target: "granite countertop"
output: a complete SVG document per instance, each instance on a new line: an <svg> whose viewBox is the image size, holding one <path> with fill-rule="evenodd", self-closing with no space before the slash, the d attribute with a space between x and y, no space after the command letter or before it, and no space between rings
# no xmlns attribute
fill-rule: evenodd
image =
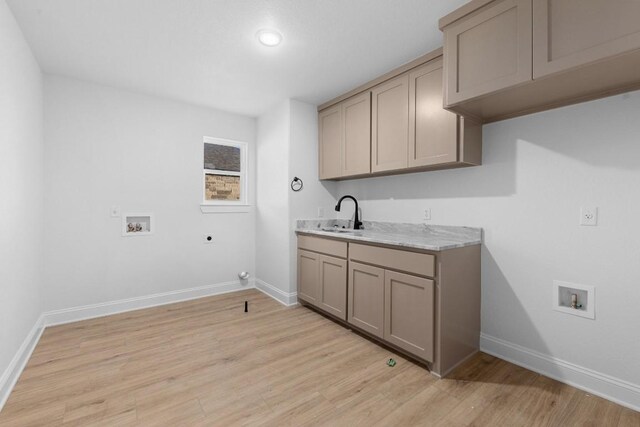
<svg viewBox="0 0 640 427"><path fill-rule="evenodd" d="M352 221L346 220L323 220L298 220L296 232L311 234L346 240L366 242L435 251L440 251L482 244L482 229L470 227L399 223L364 221L362 230L352 230ZM342 226L349 230L345 232L328 231L328 229L342 229Z"/></svg>

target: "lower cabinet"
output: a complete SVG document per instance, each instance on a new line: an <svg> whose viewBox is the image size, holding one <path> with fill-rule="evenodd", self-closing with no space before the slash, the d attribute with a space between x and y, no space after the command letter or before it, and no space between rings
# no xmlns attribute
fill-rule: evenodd
<svg viewBox="0 0 640 427"><path fill-rule="evenodd" d="M349 266L348 297L349 302L348 307L348 322L373 335L382 338L384 329L384 269L350 261Z"/></svg>
<svg viewBox="0 0 640 427"><path fill-rule="evenodd" d="M384 274L384 332L383 339L427 361L433 361L434 339L434 282L432 280L386 270Z"/></svg>
<svg viewBox="0 0 640 427"><path fill-rule="evenodd" d="M298 249L298 295L299 299L343 320L347 320L347 260L306 250Z"/></svg>
<svg viewBox="0 0 640 427"><path fill-rule="evenodd" d="M347 295L346 291L347 287L347 260L329 256L319 255L319 282L320 294L318 307L339 318L345 320L347 319Z"/></svg>
<svg viewBox="0 0 640 427"><path fill-rule="evenodd" d="M433 361L434 323L434 284L432 280L388 270L381 268L350 261L349 266L348 297L348 322L353 325L367 332L401 348L427 361Z"/></svg>
<svg viewBox="0 0 640 427"><path fill-rule="evenodd" d="M480 329L480 246L472 246L436 252L418 251L298 234L298 298L303 304L310 305L393 347L426 363L430 371L438 376L444 376L478 350Z"/></svg>
<svg viewBox="0 0 640 427"><path fill-rule="evenodd" d="M320 295L319 264L319 254L299 249L298 252L298 296L311 304L318 304L318 300Z"/></svg>

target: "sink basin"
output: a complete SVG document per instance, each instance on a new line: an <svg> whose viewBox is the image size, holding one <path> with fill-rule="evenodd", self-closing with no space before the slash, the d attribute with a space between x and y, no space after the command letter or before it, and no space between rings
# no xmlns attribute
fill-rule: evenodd
<svg viewBox="0 0 640 427"><path fill-rule="evenodd" d="M321 231L327 232L342 233L346 233L354 231L350 229L336 228L322 228Z"/></svg>
<svg viewBox="0 0 640 427"><path fill-rule="evenodd" d="M350 233L354 234L360 231L360 230L349 229L343 228L323 228L320 230L325 232L340 233Z"/></svg>

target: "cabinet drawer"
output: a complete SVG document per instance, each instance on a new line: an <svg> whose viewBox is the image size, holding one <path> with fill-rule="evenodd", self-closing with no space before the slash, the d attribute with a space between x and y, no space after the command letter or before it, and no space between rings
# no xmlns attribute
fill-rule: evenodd
<svg viewBox="0 0 640 427"><path fill-rule="evenodd" d="M435 269L435 259L434 255L379 247L352 243L350 246L350 260L381 266L391 269L424 276L433 277Z"/></svg>
<svg viewBox="0 0 640 427"><path fill-rule="evenodd" d="M347 258L347 243L345 242L303 235L298 235L298 248L343 258Z"/></svg>

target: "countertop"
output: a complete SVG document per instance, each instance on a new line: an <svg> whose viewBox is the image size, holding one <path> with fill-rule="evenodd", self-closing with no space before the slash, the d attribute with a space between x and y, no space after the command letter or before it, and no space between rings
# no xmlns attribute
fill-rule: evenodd
<svg viewBox="0 0 640 427"><path fill-rule="evenodd" d="M352 230L352 222L345 220L298 220L296 232L316 235L351 241L358 241L434 251L440 251L482 244L482 228L434 225L365 221L361 230ZM340 232L326 231L322 229L341 229L345 227L350 231Z"/></svg>

